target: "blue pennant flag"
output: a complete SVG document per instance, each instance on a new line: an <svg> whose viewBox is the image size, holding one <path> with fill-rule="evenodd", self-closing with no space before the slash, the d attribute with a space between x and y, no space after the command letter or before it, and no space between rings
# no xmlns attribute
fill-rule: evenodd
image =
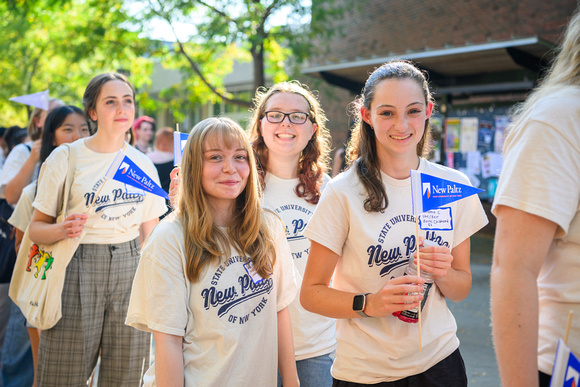
<svg viewBox="0 0 580 387"><path fill-rule="evenodd" d="M165 198L169 200L167 193L150 177L135 164L129 157L125 155L123 151L119 151L116 156L113 162L109 168L105 176L106 179L113 179L146 192Z"/></svg>
<svg viewBox="0 0 580 387"><path fill-rule="evenodd" d="M440 207L444 205L476 194L484 190L474 187L443 179L430 175L419 172L415 170L411 170L411 181L413 208L413 215L419 215L430 210Z"/></svg>
<svg viewBox="0 0 580 387"><path fill-rule="evenodd" d="M562 339L559 339L550 385L550 387L578 387L580 379L580 360L571 352L570 348L566 345Z"/></svg>
<svg viewBox="0 0 580 387"><path fill-rule="evenodd" d="M190 135L186 133L174 132L174 165L180 165L182 160L183 149L184 149L186 142L189 136Z"/></svg>

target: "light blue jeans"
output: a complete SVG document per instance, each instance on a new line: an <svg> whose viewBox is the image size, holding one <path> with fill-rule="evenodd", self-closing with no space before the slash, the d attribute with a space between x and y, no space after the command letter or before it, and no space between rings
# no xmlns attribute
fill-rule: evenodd
<svg viewBox="0 0 580 387"><path fill-rule="evenodd" d="M319 356L298 361L296 361L297 370L301 387L332 387L333 380L330 371L333 361L331 357L334 353L333 351L332 353ZM279 373L277 387L283 387Z"/></svg>
<svg viewBox="0 0 580 387"><path fill-rule="evenodd" d="M25 325L26 321L19 308L10 300L11 305L10 316L1 356L2 356L2 368L0 386L9 387L14 387L31 386L34 380L34 369L30 341L27 329Z"/></svg>

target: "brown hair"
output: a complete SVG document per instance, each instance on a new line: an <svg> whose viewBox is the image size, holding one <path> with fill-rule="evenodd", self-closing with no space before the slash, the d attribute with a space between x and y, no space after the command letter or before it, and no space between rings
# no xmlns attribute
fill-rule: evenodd
<svg viewBox="0 0 580 387"><path fill-rule="evenodd" d="M380 163L376 147L376 140L374 132L369 124L362 119L361 110L363 106L369 111L373 100L376 87L382 81L386 79L412 79L422 88L426 104L433 101L425 74L409 61L398 60L385 63L371 74L366 82L361 96L354 101L352 110L356 120L348 146L347 153L349 167L356 160L357 173L368 195L364 202L364 209L370 212L382 212L388 207L389 201L380 174ZM418 156L425 156L429 153L430 133L429 117L425 122L424 133L416 148Z"/></svg>
<svg viewBox="0 0 580 387"><path fill-rule="evenodd" d="M85 92L83 96L83 101L84 111L86 116L89 122L96 122L91 118L90 113L95 110L98 98L102 89L103 85L109 81L115 80L119 80L127 84L131 88L133 99L135 96L135 90L133 86L124 75L116 73L104 73L98 75L91 79L91 80L87 86Z"/></svg>
<svg viewBox="0 0 580 387"><path fill-rule="evenodd" d="M164 127L157 131L155 135L154 148L164 152L173 152L173 138L174 132L172 128Z"/></svg>

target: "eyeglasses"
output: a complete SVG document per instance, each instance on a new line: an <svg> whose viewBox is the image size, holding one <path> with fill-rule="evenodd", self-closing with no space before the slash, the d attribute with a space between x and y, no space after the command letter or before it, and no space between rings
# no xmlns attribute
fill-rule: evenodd
<svg viewBox="0 0 580 387"><path fill-rule="evenodd" d="M264 113L266 118L268 122L273 123L279 123L283 122L286 116L288 116L290 122L294 124L304 124L308 118L309 114L302 112L297 112L285 113L277 111L268 111Z"/></svg>

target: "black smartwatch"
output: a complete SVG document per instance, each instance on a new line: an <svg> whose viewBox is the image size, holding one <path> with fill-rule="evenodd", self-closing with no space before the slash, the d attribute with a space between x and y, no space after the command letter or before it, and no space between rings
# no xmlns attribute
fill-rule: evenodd
<svg viewBox="0 0 580 387"><path fill-rule="evenodd" d="M363 294L359 294L354 296L353 303L353 311L355 311L359 316L364 317L371 317L364 312L364 311L366 304L366 296L371 293L365 293Z"/></svg>

